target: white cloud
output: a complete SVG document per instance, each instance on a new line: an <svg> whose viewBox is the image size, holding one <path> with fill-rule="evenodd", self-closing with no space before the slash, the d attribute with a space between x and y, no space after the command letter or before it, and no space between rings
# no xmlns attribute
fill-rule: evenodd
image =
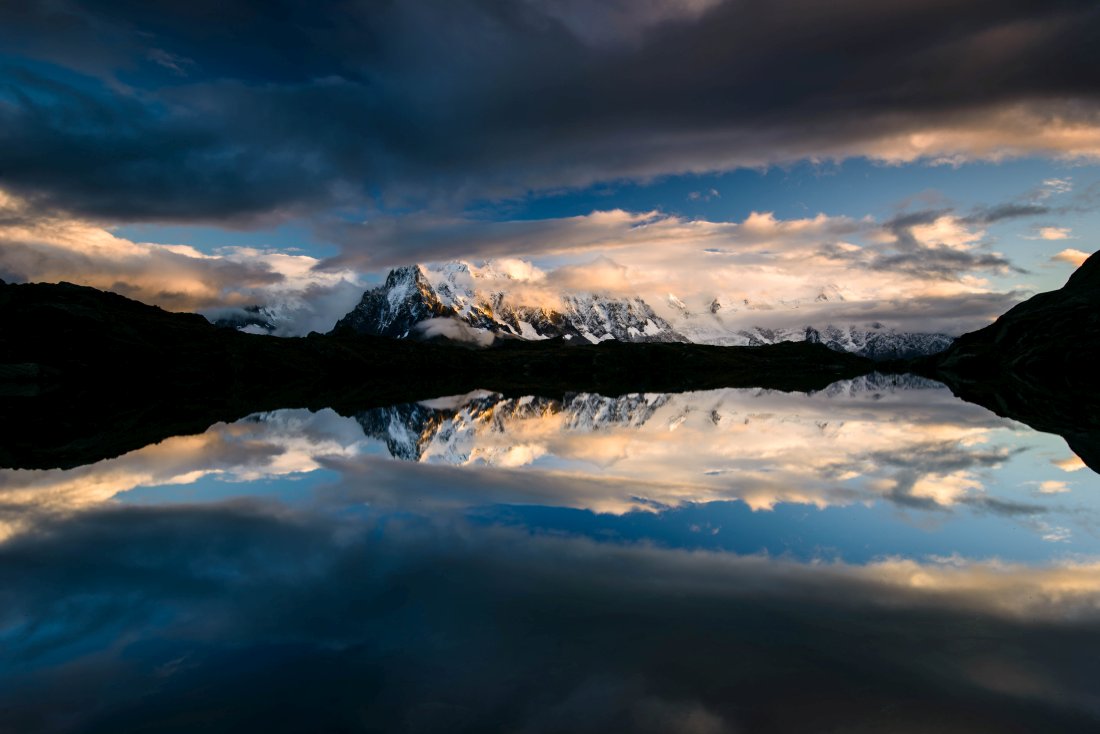
<svg viewBox="0 0 1100 734"><path fill-rule="evenodd" d="M1076 455L1072 455L1062 459L1052 460L1052 464L1066 472L1075 472L1086 468L1085 462Z"/></svg>
<svg viewBox="0 0 1100 734"><path fill-rule="evenodd" d="M191 484L207 476L217 476L228 482L245 482L315 471L327 457L356 455L365 439L357 425L328 409L314 413L304 410L282 410L229 424L217 423L202 434L174 437L112 459L68 470L22 470L0 469L0 541L31 526L35 517L72 513L107 503L120 494L136 488Z"/></svg>
<svg viewBox="0 0 1100 734"><path fill-rule="evenodd" d="M485 346L491 345L495 338L493 333L473 328L464 322L454 318L432 318L421 322L415 325L415 329L424 339L443 338Z"/></svg>
<svg viewBox="0 0 1100 734"><path fill-rule="evenodd" d="M1071 229L1067 227L1058 227L1050 226L1048 227L1041 227L1036 230L1034 235L1025 236L1025 239L1043 240L1052 241L1071 239L1073 238Z"/></svg>
<svg viewBox="0 0 1100 734"><path fill-rule="evenodd" d="M1038 198L1045 199L1058 194L1070 193L1073 189L1072 177L1065 177L1063 178L1053 178L1044 180L1037 194Z"/></svg>
<svg viewBox="0 0 1100 734"><path fill-rule="evenodd" d="M946 215L912 227L901 236L874 221L825 216L781 221L769 212L753 212L741 223L687 220L671 217L650 219L642 226L625 229L613 247L609 239L587 259L588 248L543 255L538 261L547 269L546 289L592 290L621 295L640 295L663 316L670 319L678 313L668 305L670 292L693 313L705 313L716 298L725 303L779 305L771 311L740 309L730 326L797 327L841 318L846 323L881 323L914 331L941 330L958 333L980 327L1014 303L1016 298L993 292L982 271L998 269L1000 259L988 264L980 244L984 233L966 226L958 217ZM822 291L841 294L844 300L819 301ZM573 242L564 231L559 242Z"/></svg>
<svg viewBox="0 0 1100 734"><path fill-rule="evenodd" d="M1090 254L1079 250L1070 248L1064 250L1051 257L1053 261L1065 262L1077 267L1083 264L1090 256Z"/></svg>
<svg viewBox="0 0 1100 734"><path fill-rule="evenodd" d="M1057 526L1044 522L1037 523L1041 536L1044 541L1054 543L1061 543L1068 542L1072 537L1072 531L1066 527Z"/></svg>
<svg viewBox="0 0 1100 734"><path fill-rule="evenodd" d="M38 211L28 202L0 191L0 277L15 282L71 282L110 291L171 310L205 312L216 316L251 305L270 306L277 312L284 333L304 334L311 330L327 331L358 299L362 291L357 275L349 270L317 270L318 259L299 254L253 248L225 247L210 255L185 244L162 244L135 242L115 235L100 225L55 212Z"/></svg>
<svg viewBox="0 0 1100 734"><path fill-rule="evenodd" d="M710 189L699 191L693 191L689 193L687 198L691 201L700 201L709 202L715 199L721 198L720 192L714 188L708 188Z"/></svg>
<svg viewBox="0 0 1100 734"><path fill-rule="evenodd" d="M491 222L417 215L342 226L337 233L346 241L344 254L324 263L297 253L228 247L206 254L186 245L141 244L117 236L96 224L56 214L35 212L22 200L0 197L5 222L0 227L0 277L20 281L71 281L117 292L174 310L197 310L217 318L252 305L268 306L285 336L327 330L356 303L362 291L362 270L382 274L378 266L437 261L459 253L490 259L482 274L500 280L513 299L552 307L559 292L592 290L620 295L640 295L661 313L671 292L693 310L703 310L717 297L737 303L803 303L797 312L778 313L752 315L747 326L794 327L840 318L916 331L939 330L957 334L983 325L1010 305L1014 295L992 291L985 274L1005 269L1006 261L983 247L984 232L952 214L924 217L907 224L826 215L784 220L769 212L753 212L741 222L690 219L657 212L596 211L586 215L553 219ZM844 294L844 302L814 303L823 289Z"/></svg>
<svg viewBox="0 0 1100 734"><path fill-rule="evenodd" d="M414 262L440 262L459 254L469 258L524 258L535 263L546 277L537 283L518 272L506 290L539 305L552 304L559 290L594 290L619 295L640 295L660 313L671 292L695 311L705 309L718 296L737 302L813 301L824 289L841 291L846 302L807 306L824 317L840 308L855 320L896 325L909 320L908 331L926 331L932 328L958 334L984 325L1014 303L1017 295L993 292L987 274L1004 272L1010 263L985 247L984 232L951 213L919 217L911 223L822 215L797 219L780 219L770 212L753 212L740 222L693 219L656 212L632 212L616 209L557 219L492 222L413 215L399 220L373 221L331 232L344 243L344 252L325 266L371 270ZM806 326L805 309L788 326ZM934 326L923 309L937 308ZM903 304L908 301L918 305L907 314ZM960 307L952 319L952 302Z"/></svg>

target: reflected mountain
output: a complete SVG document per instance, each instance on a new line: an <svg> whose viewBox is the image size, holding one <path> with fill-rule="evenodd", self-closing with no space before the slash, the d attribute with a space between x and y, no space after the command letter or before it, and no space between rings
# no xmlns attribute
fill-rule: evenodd
<svg viewBox="0 0 1100 734"><path fill-rule="evenodd" d="M756 512L791 507L833 508L892 507L898 512L923 516L935 525L965 517L1024 531L1013 549L997 547L997 553L1043 555L1047 541L1088 553L1096 542L1091 505L1083 504L1087 486L1100 483L1057 439L1044 437L980 407L957 400L944 386L921 377L871 374L810 394L751 389L604 396L595 393L510 397L490 390L341 414L333 409L269 411L231 423L219 423L200 434L174 437L118 457L67 470L0 470L0 535L14 535L36 526L41 517L92 509L133 492L161 488L149 497L173 496L196 484L222 494L258 481L282 481L324 472L340 478L317 496L394 510L426 508L553 507L609 515L689 513L689 507L732 502ZM1023 465L1056 478L1010 482ZM936 552L953 553L953 536L943 542L926 538L919 542Z"/></svg>
<svg viewBox="0 0 1100 734"><path fill-rule="evenodd" d="M278 338L218 328L196 314L171 313L113 294L70 284L0 284L0 310L5 326L0 332L0 465L33 468L71 467L120 454L183 432L197 432L218 421L232 421L254 412L282 408L339 406L345 412L485 388L516 395L584 390L615 394L641 390L664 391L755 386L784 390L817 390L839 379L867 373L873 361L816 344L792 343L736 348L674 343L621 343L569 346L560 341L508 342L487 350L446 342L423 343L379 337L310 336L306 338Z"/></svg>
<svg viewBox="0 0 1100 734"><path fill-rule="evenodd" d="M1100 468L1100 393L1092 388L1091 372L1100 342L1100 259L1094 255L1056 292L1038 295L1014 308L990 327L959 338L948 350L932 358L883 365L813 343L783 343L759 347L718 347L673 343L607 343L570 347L561 342L507 342L491 349L380 338L312 335L303 339L283 339L220 329L193 314L173 314L112 294L69 284L0 284L0 309L6 321L0 340L0 466L33 468L74 467L122 454L175 435L201 432L214 423L234 421L252 413L290 407L335 408L343 415L361 415L367 432L385 430L372 410L443 394L465 394L481 387L514 399L527 395L562 396L592 393L608 396L753 387L787 391L819 392L838 380L855 379L875 369L919 373L948 385L958 396L1041 430L1061 434L1089 467ZM405 445L401 450L415 458L421 449ZM416 425L416 415L397 423Z"/></svg>
<svg viewBox="0 0 1100 734"><path fill-rule="evenodd" d="M360 732L787 732L796 731L1093 732L1100 724L1094 649L1100 641L1100 480L1060 441L956 398L941 384L921 377L870 374L809 393L737 388L685 392L565 393L552 398L481 390L381 407L270 410L165 439L121 455L70 469L0 469L0 732Z"/></svg>
<svg viewBox="0 0 1100 734"><path fill-rule="evenodd" d="M673 396L666 394L630 394L612 398L590 393L568 394L561 400L534 396L509 398L497 393L481 391L471 394L365 411L355 416L367 436L383 441L393 458L414 461L441 456L447 463L460 464L468 463L472 457L486 458L484 448L457 448L457 444L468 443L488 434L510 435L520 425L532 421L550 421L564 431L595 431L617 427L640 428ZM506 454L514 456L517 447L512 447Z"/></svg>

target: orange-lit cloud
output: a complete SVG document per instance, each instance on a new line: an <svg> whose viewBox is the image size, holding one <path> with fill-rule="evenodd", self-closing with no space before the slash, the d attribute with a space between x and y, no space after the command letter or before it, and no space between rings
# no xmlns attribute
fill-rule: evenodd
<svg viewBox="0 0 1100 734"><path fill-rule="evenodd" d="M326 271L316 270L317 259L299 254L237 247L223 248L215 254L207 254L187 245L139 243L115 235L100 225L57 212L37 209L29 202L0 190L0 277L15 282L71 282L114 292L175 311L212 311L277 302L288 312L286 320L304 333L312 328L327 330L337 317L351 308L361 291L356 276L348 270ZM339 301L340 314L315 318L309 300L329 297Z"/></svg>
<svg viewBox="0 0 1100 734"><path fill-rule="evenodd" d="M1086 464L1077 455L1072 455L1066 458L1052 461L1053 464L1064 471L1069 472L1075 472L1086 468Z"/></svg>
<svg viewBox="0 0 1100 734"><path fill-rule="evenodd" d="M1050 258L1055 261L1064 262L1072 265L1075 267L1080 267L1090 255L1088 253L1075 249L1069 248L1062 251Z"/></svg>
<svg viewBox="0 0 1100 734"><path fill-rule="evenodd" d="M1070 228L1064 227L1043 227L1038 230L1038 238L1049 241L1069 239L1072 237Z"/></svg>

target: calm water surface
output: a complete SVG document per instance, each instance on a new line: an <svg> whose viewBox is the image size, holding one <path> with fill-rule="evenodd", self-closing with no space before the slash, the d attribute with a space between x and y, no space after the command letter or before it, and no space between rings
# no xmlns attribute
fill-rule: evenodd
<svg viewBox="0 0 1100 734"><path fill-rule="evenodd" d="M943 386L914 378L871 377L809 395L738 389L690 393L507 398L487 391L343 415L330 410L265 412L70 471L0 470L0 732L126 731L895 732L1100 731L1100 480L1062 441L958 400Z"/></svg>

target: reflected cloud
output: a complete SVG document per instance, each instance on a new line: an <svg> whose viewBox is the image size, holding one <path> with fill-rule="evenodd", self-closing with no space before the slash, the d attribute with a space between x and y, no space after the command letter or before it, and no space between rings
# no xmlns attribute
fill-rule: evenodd
<svg viewBox="0 0 1100 734"><path fill-rule="evenodd" d="M1075 472L1087 468L1085 462L1075 455L1063 459L1052 460L1052 464L1067 472Z"/></svg>
<svg viewBox="0 0 1100 734"><path fill-rule="evenodd" d="M950 507L981 493L980 470L997 466L1009 457L1011 448L990 443L999 434L1012 433L1014 425L973 406L960 403L942 386L915 378L899 385L884 377L837 384L813 396L795 395L759 390L725 390L680 394L635 394L612 398L589 394L568 395L563 400L529 397L510 399L490 392L369 411L355 416L367 435L384 442L393 457L432 464L513 468L522 464L557 479L557 484L618 485L621 490L564 504L615 513L693 502L739 499L760 511L788 501L821 507L883 497L918 505Z"/></svg>
<svg viewBox="0 0 1100 734"><path fill-rule="evenodd" d="M272 477L298 474L318 470L322 456L356 455L364 438L355 426L331 411L284 410L250 417L233 424L218 423L200 435L174 437L120 457L69 470L0 470L0 541L34 523L39 516L86 510L135 488L190 484L214 475L226 481L244 483Z"/></svg>
<svg viewBox="0 0 1100 734"><path fill-rule="evenodd" d="M254 502L216 507L113 507L55 520L0 547L0 697L7 725L20 732L115 731L201 720L209 731L239 730L244 722L269 731L362 729L436 731L732 731L836 729L895 731L900 721L917 730L1094 731L1099 717L1092 652L1100 630L1100 564L1080 562L1035 567L948 557L920 561L889 558L859 566L604 543L442 518L330 516Z"/></svg>
<svg viewBox="0 0 1100 734"><path fill-rule="evenodd" d="M1036 503L1036 492L1010 496L988 487L1004 464L1027 448L1027 429L953 397L942 385L919 378L872 375L808 395L753 389L730 389L678 394L640 393L611 397L581 392L558 398L529 396L513 398L485 391L369 410L346 417L332 411L284 410L255 415L233 424L217 424L201 435L176 437L117 458L72 470L0 470L0 538L32 528L43 517L85 510L121 499L136 488L161 488L158 501L179 502L180 493L164 489L206 480L240 484L228 494L248 498L267 491L250 483L329 469L335 478L300 492L301 500L335 507L352 503L382 510L464 510L503 505L551 507L622 516L717 502L739 501L758 513L791 504L823 509L891 504L901 511L946 515L957 509L1018 519L1038 535L1048 535L1037 519L1062 508ZM1056 482L1047 480L1038 495L1053 496Z"/></svg>

